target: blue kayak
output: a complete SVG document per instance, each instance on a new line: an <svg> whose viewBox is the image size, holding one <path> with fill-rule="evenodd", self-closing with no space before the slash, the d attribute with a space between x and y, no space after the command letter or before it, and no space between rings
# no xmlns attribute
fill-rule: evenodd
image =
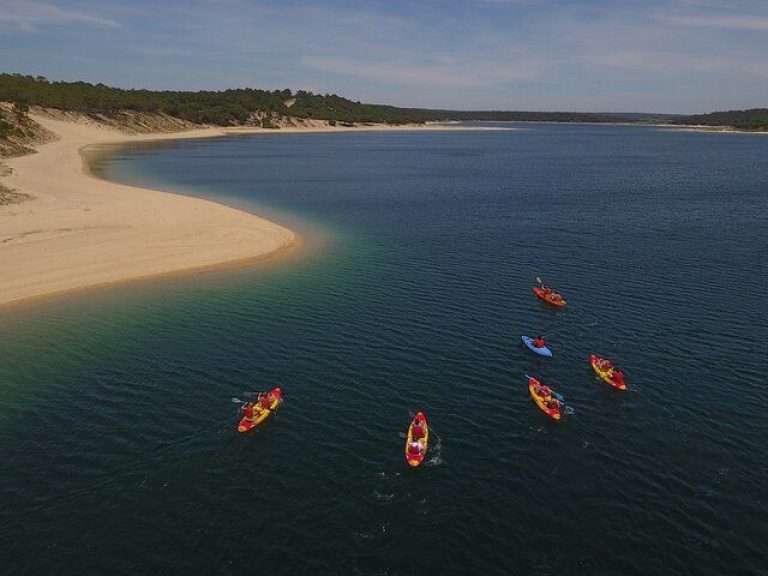
<svg viewBox="0 0 768 576"><path fill-rule="evenodd" d="M552 351L545 346L541 348L536 348L533 344L533 339L527 336L522 336L522 340L525 345L531 350L536 353L543 356L550 357L552 356Z"/></svg>

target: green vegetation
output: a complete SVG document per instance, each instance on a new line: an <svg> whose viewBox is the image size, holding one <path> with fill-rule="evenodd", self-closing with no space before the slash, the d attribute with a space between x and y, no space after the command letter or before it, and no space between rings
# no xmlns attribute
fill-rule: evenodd
<svg viewBox="0 0 768 576"><path fill-rule="evenodd" d="M673 119L675 124L718 126L731 127L742 130L761 131L768 131L768 108L757 108L759 109L737 110L717 112L706 114L684 116Z"/></svg>
<svg viewBox="0 0 768 576"><path fill-rule="evenodd" d="M562 112L453 111L404 108L360 103L335 95L321 95L306 91L277 90L269 91L246 88L220 91L200 91L196 92L174 91L129 90L82 82L52 82L43 77L36 77L17 74L0 74L0 101L17 102L17 110L24 110L31 105L90 114L113 116L122 111L161 113L190 122L220 125L262 124L266 127L273 127L272 119L281 117L328 120L340 123L367 122L398 124L453 120L521 121L598 122L616 121L615 117L593 114Z"/></svg>
<svg viewBox="0 0 768 576"><path fill-rule="evenodd" d="M0 138L7 138L11 134L13 129L12 125L8 123L5 119L3 110L0 110Z"/></svg>
<svg viewBox="0 0 768 576"><path fill-rule="evenodd" d="M221 125L256 125L276 129L281 118L326 120L335 125L348 125L352 123L381 123L398 124L434 121L479 121L622 122L665 121L676 124L696 124L712 126L727 126L747 130L768 130L768 108L685 116L634 114L603 114L564 112L478 111L465 111L407 108L361 103L335 95L323 95L301 90L294 93L289 89L269 91L248 88L219 91L158 91L121 89L83 82L52 82L43 77L0 73L0 101L15 103L12 113L21 124L30 105L115 118L120 112L160 113L193 123ZM0 138L8 137L15 128L0 114Z"/></svg>

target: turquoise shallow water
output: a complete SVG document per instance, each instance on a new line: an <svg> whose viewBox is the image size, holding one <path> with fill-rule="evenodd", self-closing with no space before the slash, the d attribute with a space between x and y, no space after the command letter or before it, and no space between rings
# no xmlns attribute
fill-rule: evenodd
<svg viewBox="0 0 768 576"><path fill-rule="evenodd" d="M517 131L449 133L381 133L273 135L184 142L117 152L99 168L109 178L197 194L262 212L301 231L317 248L283 264L140 283L0 311L0 497L0 562L6 574L115 574L231 574L252 570L282 574L762 574L766 568L768 437L764 367L768 309L760 298L768 271L768 139L752 136L668 132L654 128L538 125ZM281 384L287 400L273 421L253 435L237 435L235 396ZM437 434L425 468L409 471L402 456L403 434L413 411L424 410ZM573 410L561 423L548 420L528 397L523 372L538 375L564 394ZM590 352L604 353L624 366L631 391L618 393L597 381L586 362ZM558 312L538 303L529 289L538 274L563 290L570 305ZM545 333L555 358L536 358L520 344L520 334Z"/></svg>

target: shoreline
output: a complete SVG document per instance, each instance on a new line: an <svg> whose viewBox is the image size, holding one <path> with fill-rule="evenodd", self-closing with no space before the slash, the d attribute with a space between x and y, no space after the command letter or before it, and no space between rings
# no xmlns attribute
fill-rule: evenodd
<svg viewBox="0 0 768 576"><path fill-rule="evenodd" d="M678 125L667 124L663 124L658 126L674 131L714 133L734 134L749 135L768 135L768 131L764 130L744 130L726 126L691 125L686 125L682 124Z"/></svg>
<svg viewBox="0 0 768 576"><path fill-rule="evenodd" d="M134 143L263 134L326 133L372 131L450 131L494 129L443 125L371 125L359 127L306 126L277 129L207 127L177 132L159 132L128 134L91 121L78 122L33 115L32 119L57 136L56 140L36 146L34 153L2 159L12 174L2 177L2 183L18 192L33 197L19 203L0 206L0 268L5 272L0 278L0 308L140 280L240 268L283 258L301 247L303 238L292 230L252 213L208 200L176 193L120 184L102 178L92 172L86 150L105 145L129 146Z"/></svg>

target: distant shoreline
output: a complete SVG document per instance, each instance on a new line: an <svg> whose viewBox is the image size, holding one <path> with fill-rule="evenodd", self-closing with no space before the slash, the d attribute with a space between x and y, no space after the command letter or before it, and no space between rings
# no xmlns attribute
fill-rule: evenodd
<svg viewBox="0 0 768 576"><path fill-rule="evenodd" d="M742 130L726 126L691 125L678 125L662 124L658 126L672 130L676 130L694 132L722 133L733 134L762 135L768 135L768 131L764 130Z"/></svg>
<svg viewBox="0 0 768 576"><path fill-rule="evenodd" d="M133 135L123 133L92 121L72 122L33 114L33 119L55 135L57 140L36 146L35 153L3 160L12 172L1 181L15 192L32 197L19 203L0 206L0 269L14 272L0 276L0 307L63 294L151 278L246 266L289 254L301 245L302 239L293 231L253 214L203 199L115 183L99 178L91 170L84 152L97 145L129 145L141 142L221 137L243 134L329 133L371 131L452 131L493 129L444 125L372 125L353 127L319 125L278 129L250 128L204 128L178 132L157 132Z"/></svg>

